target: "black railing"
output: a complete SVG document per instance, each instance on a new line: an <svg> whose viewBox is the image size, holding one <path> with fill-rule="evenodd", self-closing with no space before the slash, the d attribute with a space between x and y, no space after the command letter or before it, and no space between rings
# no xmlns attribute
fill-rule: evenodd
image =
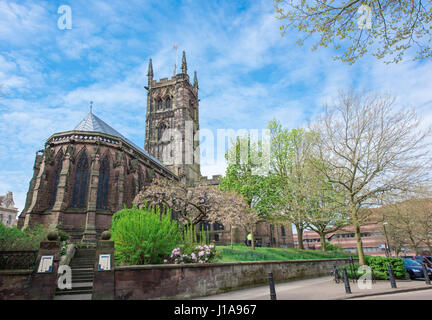
<svg viewBox="0 0 432 320"><path fill-rule="evenodd" d="M28 250L22 250L18 251L0 251L0 270L30 270L34 269L36 262L38 251Z"/></svg>

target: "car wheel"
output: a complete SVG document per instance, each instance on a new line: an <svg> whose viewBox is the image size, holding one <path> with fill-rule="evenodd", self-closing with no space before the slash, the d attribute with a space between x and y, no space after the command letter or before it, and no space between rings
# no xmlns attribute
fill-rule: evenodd
<svg viewBox="0 0 432 320"><path fill-rule="evenodd" d="M415 278L415 276L412 272L408 271L409 276L410 280L414 280Z"/></svg>

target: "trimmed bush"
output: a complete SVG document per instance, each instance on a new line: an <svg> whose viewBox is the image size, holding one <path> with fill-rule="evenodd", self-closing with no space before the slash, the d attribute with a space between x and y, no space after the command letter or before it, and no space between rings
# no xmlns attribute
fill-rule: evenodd
<svg viewBox="0 0 432 320"><path fill-rule="evenodd" d="M403 280L408 278L404 264L403 258L384 257L378 256L366 256L366 264L372 269L375 279L380 280L389 280L388 267L389 262L392 267L395 278L398 279ZM347 273L349 278L353 278L354 276L357 278L364 274L357 272L358 268L360 267L360 263L354 263L354 275L353 275L349 266L350 265L346 266ZM342 267L339 267L341 273L342 275Z"/></svg>
<svg viewBox="0 0 432 320"><path fill-rule="evenodd" d="M137 209L135 206L131 209L123 209L114 214L112 221L111 238L115 243L115 260L116 264L129 265L156 264L162 264L164 259L170 255L172 251L181 240L181 233L176 220L171 220L171 213L167 208L167 213L163 213L157 208L151 208Z"/></svg>
<svg viewBox="0 0 432 320"><path fill-rule="evenodd" d="M407 275L403 259L401 258L386 257L374 256L366 256L366 262L372 269L377 279L382 279L389 280L388 269L388 264L391 264L392 269L396 279L406 279Z"/></svg>

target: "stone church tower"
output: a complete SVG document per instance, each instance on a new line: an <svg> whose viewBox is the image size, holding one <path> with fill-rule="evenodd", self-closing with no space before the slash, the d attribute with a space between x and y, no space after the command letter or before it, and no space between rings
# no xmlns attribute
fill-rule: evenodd
<svg viewBox="0 0 432 320"><path fill-rule="evenodd" d="M149 64L148 73L147 100L146 123L145 145L144 150L167 166L171 171L191 184L199 181L201 177L200 168L200 153L198 132L199 128L199 111L198 84L196 72L194 74L193 84L191 84L187 70L187 65L185 53L183 50L181 73L175 74L171 79L163 78L158 81L153 80L154 73L151 58Z"/></svg>

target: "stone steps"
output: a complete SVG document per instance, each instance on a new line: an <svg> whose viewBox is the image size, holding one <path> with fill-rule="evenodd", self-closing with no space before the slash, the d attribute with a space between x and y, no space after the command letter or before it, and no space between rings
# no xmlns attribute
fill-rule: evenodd
<svg viewBox="0 0 432 320"><path fill-rule="evenodd" d="M57 288L56 290L54 300L91 300L92 296L93 283L94 271L95 255L96 253L94 249L84 248L80 247L75 254L70 263L70 266L72 270L72 289L61 290Z"/></svg>

